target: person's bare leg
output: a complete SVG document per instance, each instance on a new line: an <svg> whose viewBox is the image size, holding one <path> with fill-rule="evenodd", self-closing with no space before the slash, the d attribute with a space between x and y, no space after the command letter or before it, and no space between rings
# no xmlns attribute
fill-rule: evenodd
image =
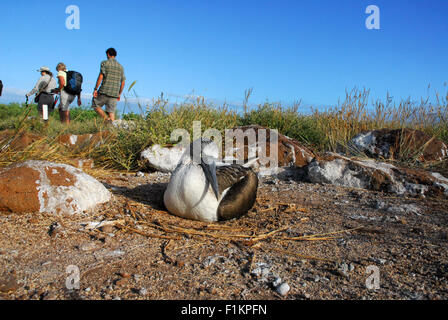
<svg viewBox="0 0 448 320"><path fill-rule="evenodd" d="M67 111L62 111L63 115L63 123L67 125L69 125L70 121L69 112L69 110L65 110Z"/></svg>
<svg viewBox="0 0 448 320"><path fill-rule="evenodd" d="M110 121L113 121L111 122L115 121L115 113L108 113Z"/></svg>
<svg viewBox="0 0 448 320"><path fill-rule="evenodd" d="M97 107L97 108L94 109L104 120L105 121L109 120L109 118L105 112L104 112L102 108Z"/></svg>
<svg viewBox="0 0 448 320"><path fill-rule="evenodd" d="M64 123L64 111L62 111L60 105L58 111L59 109L59 113L60 121L62 123Z"/></svg>

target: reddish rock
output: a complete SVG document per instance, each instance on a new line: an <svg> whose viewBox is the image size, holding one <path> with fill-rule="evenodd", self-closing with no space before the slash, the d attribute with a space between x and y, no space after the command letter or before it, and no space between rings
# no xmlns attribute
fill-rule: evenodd
<svg viewBox="0 0 448 320"><path fill-rule="evenodd" d="M271 148L273 147L277 148L278 166L281 167L294 167L301 168L309 164L315 157L314 153L309 149L300 144L297 140L288 137L279 133L278 134L278 141L271 146L271 129L262 127L257 125L252 125L248 126L242 126L231 129L235 132L240 129L243 134L249 134L251 129L255 132L256 140L256 144L249 144L248 138L244 140L244 163L248 161L250 150L252 154L265 155L268 159L271 154ZM234 158L239 158L237 149L232 150L232 142L226 143L225 148L230 149L230 150L227 154L232 154ZM265 144L261 144L259 143L265 140ZM237 139L233 138L234 144ZM261 131L263 134L259 135ZM224 155L226 154L224 150Z"/></svg>
<svg viewBox="0 0 448 320"><path fill-rule="evenodd" d="M92 177L86 174L80 170L65 164L58 164L45 161L36 161L33 160L0 169L0 211L8 212L21 213L44 212L56 214L73 214L82 212L91 209L100 203L107 202L111 196L108 190L100 183Z"/></svg>
<svg viewBox="0 0 448 320"><path fill-rule="evenodd" d="M404 160L415 159L419 161L439 161L448 158L448 146L440 140L430 136L418 130L408 129L381 129L362 133L353 138L349 143L349 149L354 153L364 153L369 156L375 158L380 158L398 160Z"/></svg>
<svg viewBox="0 0 448 320"><path fill-rule="evenodd" d="M35 143L38 143L39 141L44 139L44 137L34 133L26 132L22 132L18 133L13 130L5 130L0 133L0 149L4 150L8 149L11 151L20 151L24 150L28 147ZM43 144L46 146L46 143Z"/></svg>
<svg viewBox="0 0 448 320"><path fill-rule="evenodd" d="M79 169L83 170L90 169L94 168L94 160L89 158L87 159L73 159L69 160L67 164L69 164Z"/></svg>
<svg viewBox="0 0 448 320"><path fill-rule="evenodd" d="M111 136L107 130L103 132L99 132L92 134L75 135L73 134L65 134L58 137L57 141L62 144L68 147L77 149L81 149L94 148L106 143Z"/></svg>
<svg viewBox="0 0 448 320"><path fill-rule="evenodd" d="M31 168L25 167L12 167L0 170L0 211L23 212L35 212L39 211L40 207L37 187L40 176L39 172Z"/></svg>

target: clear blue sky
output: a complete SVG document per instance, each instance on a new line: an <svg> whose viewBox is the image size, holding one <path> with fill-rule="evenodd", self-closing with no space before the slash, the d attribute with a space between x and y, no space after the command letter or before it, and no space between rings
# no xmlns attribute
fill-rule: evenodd
<svg viewBox="0 0 448 320"><path fill-rule="evenodd" d="M288 104L301 99L307 104L320 105L336 104L339 98L344 99L345 90L356 87L371 89L371 100L385 97L388 90L396 99L411 97L417 99L428 94L428 84L432 84L429 92L437 91L446 95L448 78L448 0L317 0L313 1L217 0L150 1L146 0L89 0L46 0L2 0L0 4L0 78L4 83L6 92L0 101L4 102L16 93L20 95L32 88L38 78L36 70L42 65L49 65L53 70L58 62L64 61L70 69L80 71L85 77L84 93L91 94L99 69L100 62L105 59L105 49L115 47L118 52L117 60L124 66L128 85L135 80L139 81L135 88L140 96L151 98L156 97L162 92L176 96L195 94L220 102L241 103L245 89L254 88L251 104L261 103L267 100ZM366 7L373 4L380 8L380 30L369 30L365 27ZM80 8L80 30L66 30L65 23L67 18L66 7L73 4Z"/></svg>

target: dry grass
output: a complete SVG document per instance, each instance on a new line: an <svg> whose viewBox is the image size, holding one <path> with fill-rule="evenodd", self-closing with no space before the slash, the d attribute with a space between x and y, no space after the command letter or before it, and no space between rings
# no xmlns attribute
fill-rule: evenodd
<svg viewBox="0 0 448 320"><path fill-rule="evenodd" d="M25 131L38 133L46 136L46 140L37 143L24 150L15 153L7 148L2 149L0 155L0 166L29 159L42 159L63 162L67 159L87 157L94 159L97 166L107 169L132 171L141 170L140 152L152 144L171 144L170 134L176 129L186 129L192 138L194 121L201 121L203 132L211 127L223 133L225 129L241 125L257 124L266 127L278 129L280 133L296 139L318 152L347 150L349 141L356 135L364 131L385 128L399 129L406 128L418 129L433 137L448 143L448 106L447 99L436 96L436 103L432 103L426 98L417 103L406 99L396 105L388 95L385 102L378 100L370 104L369 99L369 91L354 89L347 93L344 102L335 107L320 111L314 110L311 115L300 114L300 102L291 107L284 107L280 104L265 103L252 110L248 111L247 104L251 91L246 91L244 114L239 114L225 105L218 108L205 102L204 97L184 102L180 105L172 106L162 96L144 108L140 106L142 114L130 117L134 124L131 130L106 128L98 118L91 118L91 111L77 110L77 116L68 127L62 126L55 118L46 123L28 117L29 109L23 109L24 114L12 121L17 134ZM106 144L88 149L78 150L64 150L56 142L59 135L66 133L80 134L97 132L104 130L112 131L113 137ZM415 166L417 154L406 148L403 142L401 159L408 159L404 165ZM445 168L447 163L436 164ZM4 140L0 145L6 145ZM88 111L89 116L84 115Z"/></svg>
<svg viewBox="0 0 448 320"><path fill-rule="evenodd" d="M283 249L288 248L290 242L336 241L363 227L337 231L292 237L285 236L285 232L289 229L297 227L297 222L289 222L282 226L274 228L268 228L255 224L248 226L243 226L236 221L232 221L224 223L209 223L179 219L175 219L166 211L150 208L140 203L127 201L124 208L125 216L118 219L116 215L111 213L105 213L106 219L122 232L138 234L150 238L169 240L162 250L167 250L172 240L179 247L174 250L184 247L179 245L185 238L194 239L197 244L211 242L219 243L226 241L251 250L275 250L287 254L298 256L303 259L320 260L330 260L312 256L302 255L297 252L288 252ZM262 213L259 207L268 206L269 210L277 214L300 213L309 212L304 208L300 208L294 203L289 204L265 201L260 197L257 202L257 215ZM307 222L309 218L302 218L298 224ZM267 209L262 211L267 214Z"/></svg>
<svg viewBox="0 0 448 320"><path fill-rule="evenodd" d="M320 131L326 132L326 140L322 146L324 150L336 151L347 147L347 142L360 132L383 128L398 129L408 128L420 130L435 138L439 138L448 143L448 104L446 99L440 100L438 95L436 105L430 104L429 99L423 100L418 104L407 99L396 105L388 95L385 102L378 100L374 103L373 108L369 108L369 90L362 90L354 89L350 92L347 92L345 101L340 105L334 108L330 108L324 112L314 111L314 116Z"/></svg>

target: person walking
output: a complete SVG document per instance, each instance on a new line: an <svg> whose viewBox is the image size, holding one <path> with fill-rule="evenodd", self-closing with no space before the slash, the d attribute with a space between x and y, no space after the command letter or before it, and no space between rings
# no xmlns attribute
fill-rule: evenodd
<svg viewBox="0 0 448 320"><path fill-rule="evenodd" d="M117 53L114 48L110 48L106 51L107 59L101 63L100 72L93 93L92 108L106 121L114 121L117 103L120 99L125 85L125 80L126 80L123 67L116 59ZM106 112L101 108L106 104Z"/></svg>
<svg viewBox="0 0 448 320"><path fill-rule="evenodd" d="M56 80L53 77L53 75L49 68L45 66L36 71L41 72L41 76L37 82L34 88L28 93L26 95L27 98L36 93L35 101L38 105L37 107L38 109L39 117L43 118L43 106L46 105L48 109L47 110L46 118L54 109L54 98L52 92L57 86Z"/></svg>
<svg viewBox="0 0 448 320"><path fill-rule="evenodd" d="M60 98L59 111L60 119L61 123L68 125L70 122L70 105L75 99L77 96L77 102L78 106L81 106L81 92L76 96L71 94L64 89L67 85L67 72L66 65L61 62L56 67L57 73L58 71L57 78L58 78L59 86L55 91L60 93Z"/></svg>

